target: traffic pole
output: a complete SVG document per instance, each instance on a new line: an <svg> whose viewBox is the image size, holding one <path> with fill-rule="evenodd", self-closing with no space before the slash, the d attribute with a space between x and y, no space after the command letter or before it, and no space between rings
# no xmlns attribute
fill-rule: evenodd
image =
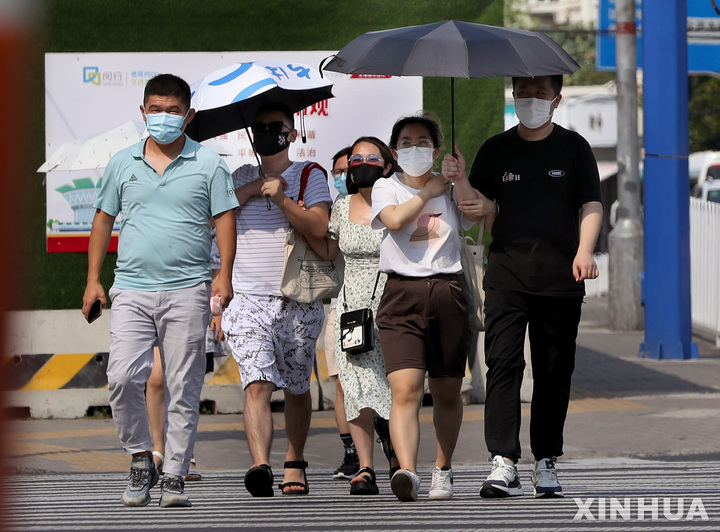
<svg viewBox="0 0 720 532"><path fill-rule="evenodd" d="M697 344L691 341L692 331L690 296L689 193L688 159L689 147L688 118L688 83L687 6L686 0L656 0L643 3L644 135L645 155L644 176L645 268L642 289L645 312L645 338L640 347L640 356L657 359L690 359L698 357Z"/></svg>
<svg viewBox="0 0 720 532"><path fill-rule="evenodd" d="M618 206L616 223L609 236L609 311L610 327L615 330L641 330L644 322L641 292L641 276L643 265L643 230L640 211L639 149L638 134L637 53L637 40L635 0L616 0L616 72L618 128L617 159L618 167L617 186Z"/></svg>

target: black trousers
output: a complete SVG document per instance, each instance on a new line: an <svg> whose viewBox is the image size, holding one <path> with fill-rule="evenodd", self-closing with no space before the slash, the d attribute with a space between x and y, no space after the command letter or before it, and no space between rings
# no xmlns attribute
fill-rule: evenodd
<svg viewBox="0 0 720 532"><path fill-rule="evenodd" d="M526 327L528 328L533 376L533 391L531 407L530 434L531 449L535 460L563 455L563 433L569 401L571 378L575 363L576 341L583 296L559 297L541 296L500 289L485 288L485 355L488 368L487 375L485 413L485 438L487 447L492 456L501 455L518 461L521 456L519 436L521 421L521 409L520 392L524 368L524 346Z"/></svg>

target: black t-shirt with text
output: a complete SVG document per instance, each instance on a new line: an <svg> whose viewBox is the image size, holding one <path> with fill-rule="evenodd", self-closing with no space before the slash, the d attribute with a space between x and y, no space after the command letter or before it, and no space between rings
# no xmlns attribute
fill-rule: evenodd
<svg viewBox="0 0 720 532"><path fill-rule="evenodd" d="M498 203L500 211L492 227L493 240L489 249L489 259L484 281L486 286L513 290L541 295L564 296L584 295L584 283L577 283L573 276L572 265L579 243L579 222L581 205L591 201L601 201L600 183L596 161L587 141L577 133L554 124L553 131L542 141L526 141L520 137L515 127L487 140L478 151L469 176L470 183L484 195Z"/></svg>

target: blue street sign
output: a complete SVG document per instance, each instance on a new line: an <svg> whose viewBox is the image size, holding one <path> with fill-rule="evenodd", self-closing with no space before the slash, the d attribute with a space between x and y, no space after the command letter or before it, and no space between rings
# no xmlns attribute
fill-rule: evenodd
<svg viewBox="0 0 720 532"><path fill-rule="evenodd" d="M711 0L687 0L688 60L688 72L692 74L698 74L710 72L720 72L720 15L714 9ZM615 27L616 0L600 0L599 11L599 32L596 42L597 51L596 62L596 69L614 71L616 68L616 50ZM637 60L638 68L642 68L642 0L636 0L636 20L638 36L637 49L638 56Z"/></svg>

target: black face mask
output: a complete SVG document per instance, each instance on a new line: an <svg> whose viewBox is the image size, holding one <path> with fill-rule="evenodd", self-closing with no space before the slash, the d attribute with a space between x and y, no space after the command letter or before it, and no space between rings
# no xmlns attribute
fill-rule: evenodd
<svg viewBox="0 0 720 532"><path fill-rule="evenodd" d="M375 166L364 163L359 165L350 167L348 171L352 180L358 188L371 188L383 175L384 167L380 166Z"/></svg>
<svg viewBox="0 0 720 532"><path fill-rule="evenodd" d="M276 132L256 131L253 138L255 149L260 156L271 156L281 152L289 147L289 139L288 139L290 132Z"/></svg>

